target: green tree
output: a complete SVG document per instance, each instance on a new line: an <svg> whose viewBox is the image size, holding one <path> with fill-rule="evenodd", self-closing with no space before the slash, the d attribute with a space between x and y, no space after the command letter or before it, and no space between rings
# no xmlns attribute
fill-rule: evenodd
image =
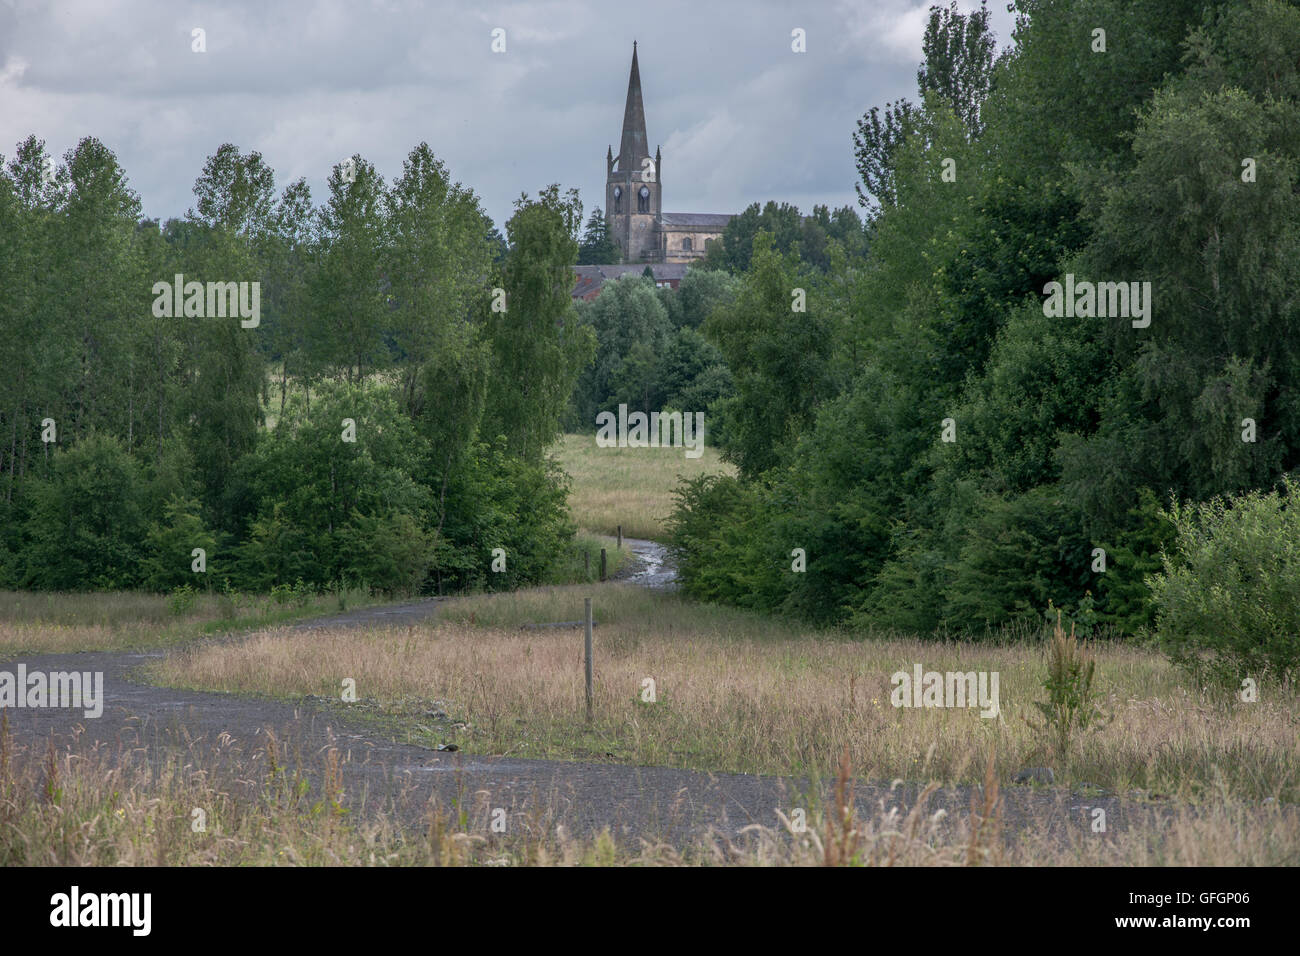
<svg viewBox="0 0 1300 956"><path fill-rule="evenodd" d="M152 590L162 592L186 585L201 589L209 579L206 575L218 576L223 570L218 559L218 541L203 521L197 500L173 497L164 508L161 518L150 524L144 543L142 570L145 586ZM206 568L204 574L194 571L194 549L203 549Z"/></svg>
<svg viewBox="0 0 1300 956"><path fill-rule="evenodd" d="M421 142L404 161L403 172L386 196L386 223L391 236L386 267L390 308L386 322L397 352L404 397L411 412L428 400L417 393L423 368L439 354L468 338L471 318L484 293L484 280L491 267L491 251L486 234L490 224L473 192L452 181L445 164L434 156L427 144Z"/></svg>
<svg viewBox="0 0 1300 956"><path fill-rule="evenodd" d="M932 5L922 44L924 60L917 73L918 89L922 97L930 90L938 92L954 111L972 139L978 138L983 128L980 112L991 87L997 42L989 27L987 0L981 0L980 8L965 15L958 11L956 0L952 0L948 8Z"/></svg>
<svg viewBox="0 0 1300 956"><path fill-rule="evenodd" d="M147 520L142 469L116 439L92 434L53 456L49 478L31 480L25 488L31 499L25 530L25 572L22 586L45 590L131 589L142 584L142 562Z"/></svg>
<svg viewBox="0 0 1300 956"><path fill-rule="evenodd" d="M607 222L601 208L595 207L587 222L579 250L578 265L599 264L617 264L622 260L618 246L609 235Z"/></svg>
<svg viewBox="0 0 1300 956"><path fill-rule="evenodd" d="M329 181L330 197L319 213L320 257L312 271L311 296L313 320L308 326L312 363L351 383L359 382L369 373L389 367L392 358L384 337L393 302L389 280L383 276L387 235L384 183L372 164L357 155L335 167Z"/></svg>
<svg viewBox="0 0 1300 956"><path fill-rule="evenodd" d="M577 250L574 233L581 216L581 206L573 189L562 199L557 184L542 190L536 200L519 199L507 227L511 248L503 272L506 311L488 311L486 327L494 358L494 369L487 401L488 434L504 436L511 453L536 461L553 442L580 369L591 360L595 345L594 334L579 323L571 299Z"/></svg>
<svg viewBox="0 0 1300 956"><path fill-rule="evenodd" d="M853 137L854 154L860 182L855 184L859 203L873 217L885 208L896 204L894 177L894 155L909 133L916 108L905 98L887 104L882 115L878 107L871 107L858 122Z"/></svg>
<svg viewBox="0 0 1300 956"><path fill-rule="evenodd" d="M751 479L776 464L789 444L808 425L819 402L829 397L826 379L827 360L833 340L816 301L805 302L805 311L797 311L799 285L795 280L791 261L773 248L773 238L764 231L754 239L753 264L743 278L735 301L714 311L703 327L706 336L719 348L735 380L736 395L724 405L732 441L724 448L724 457L736 464L742 476Z"/></svg>

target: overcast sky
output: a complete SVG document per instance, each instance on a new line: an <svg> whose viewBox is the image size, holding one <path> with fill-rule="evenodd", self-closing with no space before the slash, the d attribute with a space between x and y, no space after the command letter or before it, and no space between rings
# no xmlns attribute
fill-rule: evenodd
<svg viewBox="0 0 1300 956"><path fill-rule="evenodd" d="M391 181L411 147L426 140L459 181L472 188L500 227L516 197L552 182L579 187L587 211L603 202L606 148L618 149L633 39L637 40L649 140L663 149L664 211L737 213L754 200L837 206L856 203L851 133L864 110L904 95L915 100L915 77L930 0L787 2L695 0L495 2L390 0L195 3L155 0L0 0L0 153L10 160L19 141L33 133L58 157L85 135L95 135L117 154L150 217L182 216L193 204L192 185L206 158L224 141L261 153L276 172L276 189L305 176L319 205L332 166L357 151ZM1010 18L1002 1L989 4L1000 48L1009 42ZM807 53L791 52L791 30L806 30ZM492 53L492 30L505 30L505 53ZM206 53L192 52L194 28L206 32Z"/></svg>

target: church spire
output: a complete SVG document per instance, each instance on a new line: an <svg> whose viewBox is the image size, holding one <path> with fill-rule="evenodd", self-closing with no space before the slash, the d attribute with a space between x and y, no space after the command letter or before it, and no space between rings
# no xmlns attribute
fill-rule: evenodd
<svg viewBox="0 0 1300 956"><path fill-rule="evenodd" d="M620 172L639 172L642 168L642 159L649 157L648 147L636 45L635 41L629 80L618 165Z"/></svg>

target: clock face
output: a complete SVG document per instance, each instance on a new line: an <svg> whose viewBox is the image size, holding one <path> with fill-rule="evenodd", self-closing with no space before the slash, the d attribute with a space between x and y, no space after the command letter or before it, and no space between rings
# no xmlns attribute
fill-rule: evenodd
<svg viewBox="0 0 1300 956"><path fill-rule="evenodd" d="M647 198L650 194L650 192L646 186L642 186L639 192L640 198Z"/></svg>
<svg viewBox="0 0 1300 956"><path fill-rule="evenodd" d="M613 191L614 198L617 198L621 197L621 191L622 193L621 187L615 187Z"/></svg>

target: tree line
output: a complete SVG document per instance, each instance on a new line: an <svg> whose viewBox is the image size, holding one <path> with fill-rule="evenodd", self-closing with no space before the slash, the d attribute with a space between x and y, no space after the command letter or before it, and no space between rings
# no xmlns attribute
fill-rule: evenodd
<svg viewBox="0 0 1300 956"><path fill-rule="evenodd" d="M853 135L867 225L865 259L834 264L800 315L790 302L808 264L761 229L740 269L734 302L713 312L701 326L728 366L736 395L723 449L740 474L693 481L680 490L673 533L685 589L698 597L796 614L815 621L920 633L983 633L1059 611L1082 627L1132 635L1177 618L1202 635L1243 631L1223 608L1189 613L1186 603L1215 583L1200 576L1173 588L1183 558L1205 575L1211 553L1238 561L1238 608L1262 600L1275 624L1241 638L1277 648L1300 617L1300 567L1281 531L1258 518L1286 510L1283 480L1300 466L1300 112L1300 9L1281 0L1135 0L1019 0L1013 44L998 54L985 9L932 8L916 100L868 110ZM1151 282L1151 323L1043 307L1048 284L1069 274L1094 282Z"/></svg>
<svg viewBox="0 0 1300 956"><path fill-rule="evenodd" d="M0 415L0 587L71 589L200 586L260 589L301 580L305 585L358 584L397 591L512 585L539 579L571 534L563 477L545 457L580 371L595 350L591 332L577 322L569 297L582 207L554 186L519 200L501 237L472 191L454 180L425 143L414 148L391 183L360 155L334 167L323 204L316 205L303 179L276 190L274 173L259 154L225 143L208 159L194 186L196 204L182 219L142 221L140 202L111 150L88 136L56 163L32 136L0 172ZM261 316L255 327L230 317L157 314L155 284L258 282ZM493 548L504 549L504 569L491 570Z"/></svg>

